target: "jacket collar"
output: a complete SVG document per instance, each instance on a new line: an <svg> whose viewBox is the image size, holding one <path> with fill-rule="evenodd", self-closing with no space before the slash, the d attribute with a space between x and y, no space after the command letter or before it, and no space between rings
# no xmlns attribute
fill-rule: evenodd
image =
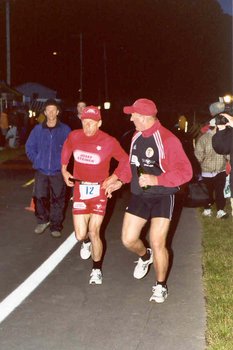
<svg viewBox="0 0 233 350"><path fill-rule="evenodd" d="M159 129L161 125L158 119L156 120L155 121L155 122L150 128L143 131L142 132L142 136L145 137L149 137L153 135L153 133Z"/></svg>
<svg viewBox="0 0 233 350"><path fill-rule="evenodd" d="M42 128L46 128L44 129L49 128L47 125L47 121L45 121L47 120L43 121L42 126ZM60 126L61 124L61 123L58 119L57 122L54 127L56 128Z"/></svg>

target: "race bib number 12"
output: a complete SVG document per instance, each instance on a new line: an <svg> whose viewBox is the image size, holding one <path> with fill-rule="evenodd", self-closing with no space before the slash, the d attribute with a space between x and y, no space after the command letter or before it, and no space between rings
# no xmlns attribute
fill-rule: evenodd
<svg viewBox="0 0 233 350"><path fill-rule="evenodd" d="M100 194L100 185L98 184L81 184L79 185L80 195L80 199L84 200L94 198L99 196Z"/></svg>

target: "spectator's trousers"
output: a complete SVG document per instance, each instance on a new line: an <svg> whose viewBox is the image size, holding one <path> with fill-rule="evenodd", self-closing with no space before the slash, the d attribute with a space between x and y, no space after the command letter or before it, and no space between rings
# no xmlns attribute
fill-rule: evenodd
<svg viewBox="0 0 233 350"><path fill-rule="evenodd" d="M209 205L205 209L209 208L215 201L217 211L220 210L224 210L226 203L226 198L225 200L223 191L225 186L226 178L226 173L225 171L217 174L216 176L212 177L203 177L203 181L206 185L209 193L210 202Z"/></svg>
<svg viewBox="0 0 233 350"><path fill-rule="evenodd" d="M56 175L46 175L36 170L35 177L34 195L35 199L35 214L37 218L38 224L46 223L50 221L50 231L61 231L62 227L62 223L64 218L65 196L66 192L66 187L61 173L57 173Z"/></svg>

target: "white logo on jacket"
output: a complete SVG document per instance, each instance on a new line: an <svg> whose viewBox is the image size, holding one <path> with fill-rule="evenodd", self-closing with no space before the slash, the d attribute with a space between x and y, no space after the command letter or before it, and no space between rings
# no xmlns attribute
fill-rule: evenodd
<svg viewBox="0 0 233 350"><path fill-rule="evenodd" d="M79 162L77 163L88 164L93 164L95 165L100 163L100 156L97 154L79 150L75 150L73 154L74 156L75 161Z"/></svg>
<svg viewBox="0 0 233 350"><path fill-rule="evenodd" d="M148 158L150 158L154 155L154 151L152 147L149 147L147 148L145 153Z"/></svg>

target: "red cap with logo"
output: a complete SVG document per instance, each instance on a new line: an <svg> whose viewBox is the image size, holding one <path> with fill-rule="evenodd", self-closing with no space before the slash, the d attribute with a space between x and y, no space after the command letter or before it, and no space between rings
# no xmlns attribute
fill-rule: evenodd
<svg viewBox="0 0 233 350"><path fill-rule="evenodd" d="M158 111L156 106L154 102L153 101L148 99L143 98L141 99L136 100L132 106L125 106L123 109L123 110L125 114L140 113L138 114L149 116L156 115Z"/></svg>
<svg viewBox="0 0 233 350"><path fill-rule="evenodd" d="M93 106L88 106L84 108L81 115L81 119L91 119L97 121L101 120L101 116L100 111L97 107Z"/></svg>

